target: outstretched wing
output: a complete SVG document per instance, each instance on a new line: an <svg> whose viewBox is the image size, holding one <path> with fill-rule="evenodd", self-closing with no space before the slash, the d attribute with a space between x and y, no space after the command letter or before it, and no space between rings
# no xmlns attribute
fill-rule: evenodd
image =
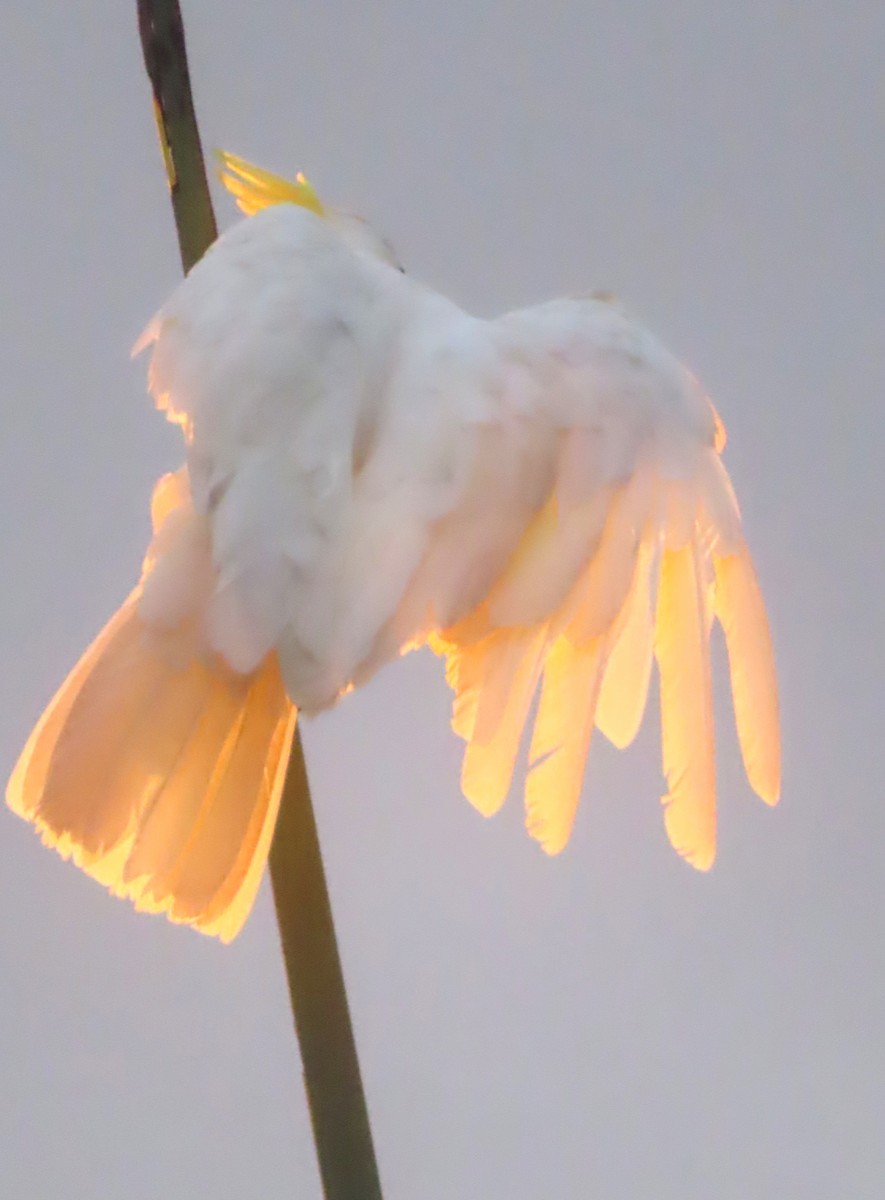
<svg viewBox="0 0 885 1200"><path fill-rule="evenodd" d="M485 505L508 555L478 604L447 602L464 616L430 630L427 641L447 659L447 677L455 693L453 727L466 742L462 779L463 791L482 813L494 813L507 795L525 724L539 683L540 697L531 738L526 793L527 827L549 853L558 853L569 840L594 727L622 748L634 738L645 708L653 659L659 670L666 830L676 850L700 870L712 866L716 845L715 758L709 641L714 614L725 628L739 740L749 780L762 799L773 805L780 790L780 746L774 665L768 624L733 492L719 455L725 440L721 422L695 379L658 342L617 308L596 300L561 301L501 319L491 333L502 353L500 420L485 427L488 447L478 472ZM535 428L538 464L521 497L523 523L516 538L510 519L520 504L494 479L507 469L509 424L528 419ZM516 399L523 416L507 416Z"/></svg>

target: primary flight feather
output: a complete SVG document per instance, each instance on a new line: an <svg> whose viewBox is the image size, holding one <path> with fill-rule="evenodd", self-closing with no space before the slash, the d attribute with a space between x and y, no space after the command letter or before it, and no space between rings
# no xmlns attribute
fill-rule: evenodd
<svg viewBox="0 0 885 1200"><path fill-rule="evenodd" d="M622 748L636 736L655 658L660 674L665 823L672 844L691 864L706 870L715 856L715 766L709 638L714 615L725 630L739 739L750 784L768 804L779 799L780 751L774 664L764 608L721 452L724 428L696 378L617 305L597 297L563 299L491 320L479 320L402 272L389 245L359 219L323 206L305 180L284 181L233 156L223 155L224 179L248 217L221 237L153 319L135 349L152 348L147 380L157 405L184 430L186 464L157 484L152 502L153 536L137 587L67 678L29 739L9 784L8 803L53 845L117 894L228 941L251 909L269 849L296 713L324 710L404 651L426 645L445 658L456 732L465 742L462 790L486 816L504 803L534 698L541 692L530 743L526 797L527 829L551 854L569 839L594 727Z"/></svg>

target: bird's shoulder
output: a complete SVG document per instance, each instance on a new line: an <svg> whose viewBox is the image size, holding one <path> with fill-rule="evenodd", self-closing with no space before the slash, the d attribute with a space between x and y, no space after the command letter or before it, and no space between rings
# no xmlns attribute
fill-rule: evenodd
<svg viewBox="0 0 885 1200"><path fill-rule="evenodd" d="M568 427L614 421L625 422L639 429L681 431L707 445L714 442L716 417L708 398L695 376L662 341L630 313L628 309L608 296L596 293L556 299L505 314L495 324L495 335L504 355L520 367L534 372L539 402L557 423Z"/></svg>

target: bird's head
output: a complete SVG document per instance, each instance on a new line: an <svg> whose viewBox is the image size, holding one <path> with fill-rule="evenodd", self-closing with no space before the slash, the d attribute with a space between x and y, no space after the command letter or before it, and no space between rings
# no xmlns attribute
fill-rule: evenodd
<svg viewBox="0 0 885 1200"><path fill-rule="evenodd" d="M345 242L356 250L377 258L398 269L403 269L390 242L379 234L363 219L346 211L324 205L307 179L299 172L293 180L277 176L235 155L220 150L215 153L219 164L218 174L221 181L234 197L238 206L245 215L250 216L272 205L289 203L308 209L329 222Z"/></svg>

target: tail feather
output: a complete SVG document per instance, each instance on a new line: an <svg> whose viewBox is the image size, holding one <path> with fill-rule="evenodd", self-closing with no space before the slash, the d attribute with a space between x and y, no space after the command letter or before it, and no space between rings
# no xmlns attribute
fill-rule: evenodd
<svg viewBox="0 0 885 1200"><path fill-rule="evenodd" d="M8 782L6 797L9 807L18 815L36 824L45 838L61 838L65 835L62 827L57 830L47 827L39 811L52 761L52 753L80 691L94 665L128 620L136 597L134 592L84 653L56 693L31 733Z"/></svg>
<svg viewBox="0 0 885 1200"><path fill-rule="evenodd" d="M167 762L175 760L203 704L206 688L196 668L177 673L174 686L168 687L169 670L158 655L144 653L142 623L132 613L93 666L79 690L52 751L50 765L39 806L39 814L53 828L76 832L76 840L86 854L104 855L130 836L163 778Z"/></svg>
<svg viewBox="0 0 885 1200"><path fill-rule="evenodd" d="M170 918L229 940L237 932L251 907L267 854L282 785L283 765L295 718L274 659L268 659L249 682L194 660L182 669L166 663L138 615L136 591L111 620L68 677L29 740L11 779L7 798L13 810L36 825L45 840L117 894L130 897L140 909L167 912Z"/></svg>
<svg viewBox="0 0 885 1200"><path fill-rule="evenodd" d="M275 790L280 743L278 731L286 697L278 671L272 668L257 675L204 794L202 808L169 880L175 897L173 911L181 919L212 923L225 913L243 882L271 807L275 813L280 793Z"/></svg>
<svg viewBox="0 0 885 1200"><path fill-rule="evenodd" d="M186 845L199 819L217 767L226 761L226 747L241 718L244 697L229 687L216 686L208 691L203 709L196 726L190 731L179 755L169 768L141 823L126 864L124 882L140 889L139 902L144 908L155 907L162 911L169 904L172 886Z"/></svg>
<svg viewBox="0 0 885 1200"><path fill-rule="evenodd" d="M287 715L278 721L271 739L265 763L262 792L263 805L256 808L257 819L250 823L248 834L227 881L201 919L199 926L204 933L217 935L224 942L231 940L239 931L251 911L263 875L275 829L298 711L287 702Z"/></svg>

